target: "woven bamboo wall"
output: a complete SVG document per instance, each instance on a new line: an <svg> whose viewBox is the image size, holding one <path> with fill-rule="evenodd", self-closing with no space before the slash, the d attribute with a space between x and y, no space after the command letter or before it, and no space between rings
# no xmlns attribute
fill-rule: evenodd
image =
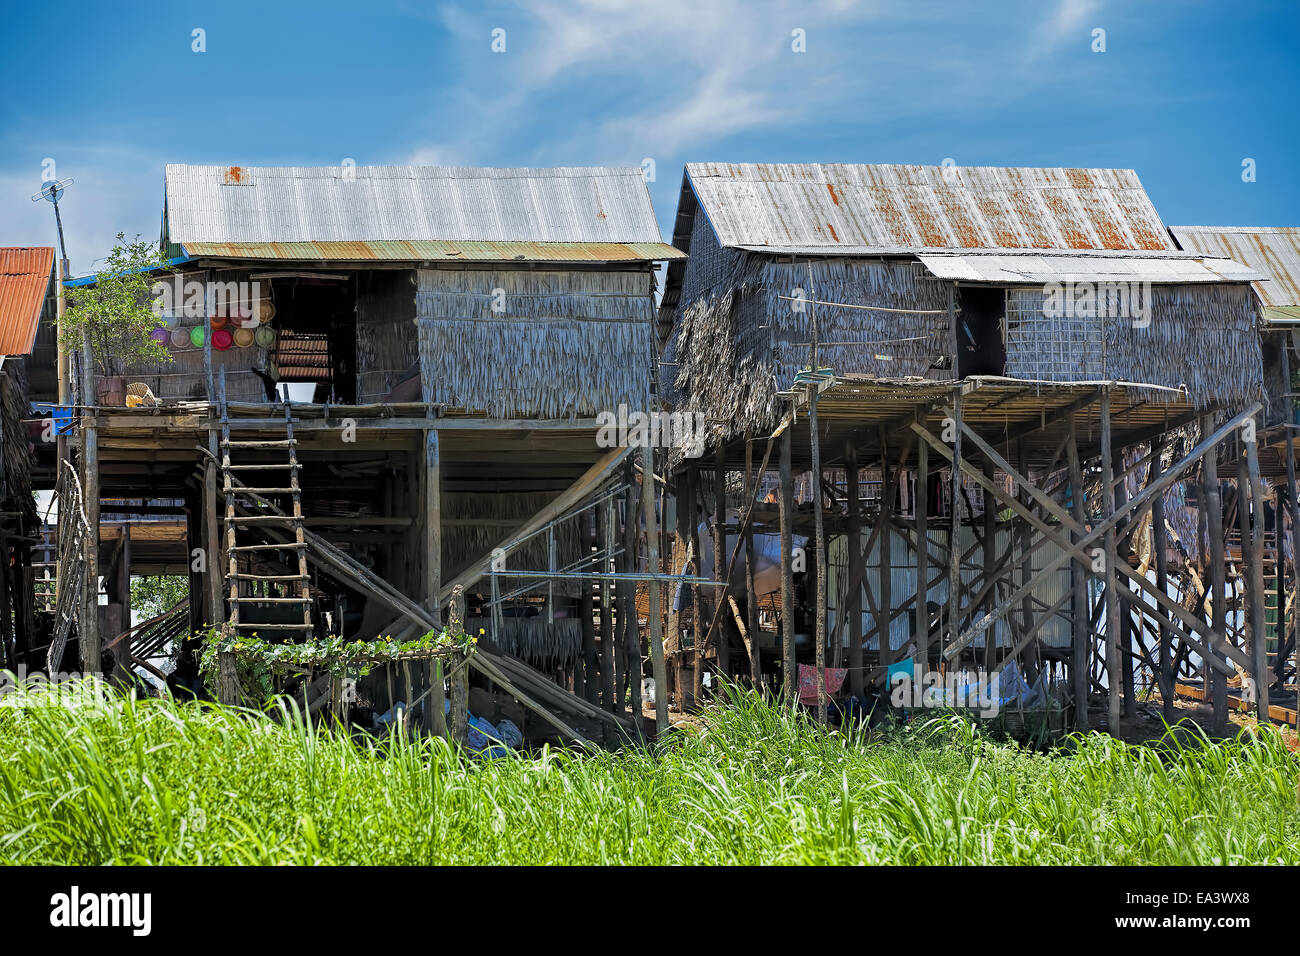
<svg viewBox="0 0 1300 956"><path fill-rule="evenodd" d="M357 320L357 401L363 404L382 400L404 374L418 363L419 355L415 319L415 270L365 272L358 279Z"/></svg>
<svg viewBox="0 0 1300 956"><path fill-rule="evenodd" d="M501 417L524 415L552 418L587 416L625 404L638 410L648 407L653 309L650 271L638 270L524 270L424 269L419 272L416 308L425 400Z"/></svg>

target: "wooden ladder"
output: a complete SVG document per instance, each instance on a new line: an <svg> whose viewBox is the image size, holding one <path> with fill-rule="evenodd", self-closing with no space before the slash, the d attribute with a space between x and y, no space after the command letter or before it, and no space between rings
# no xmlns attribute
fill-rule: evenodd
<svg viewBox="0 0 1300 956"><path fill-rule="evenodd" d="M231 631L273 631L298 632L309 638L313 631L312 612L313 599L308 571L301 499L292 414L288 403L284 404L285 438L272 440L232 440L227 408L222 402L221 466L226 507L224 526L229 559L226 581L231 613L226 627ZM241 621L241 607L250 605L264 607L301 606L302 622L286 623L258 623ZM265 557L280 565L296 569L296 573L273 574L243 573L238 568L241 553L253 559ZM285 450L288 464L258 462L232 463L231 450ZM240 532L251 532L260 527L285 529L292 533L292 541L241 543ZM255 496L290 496L293 505L287 514L275 514L260 508ZM287 485L258 484L256 478L245 484L236 479L234 472L252 472L265 475L288 471ZM269 592L273 585L282 593L272 596ZM264 593L256 594L259 583ZM263 514L250 514L261 509Z"/></svg>

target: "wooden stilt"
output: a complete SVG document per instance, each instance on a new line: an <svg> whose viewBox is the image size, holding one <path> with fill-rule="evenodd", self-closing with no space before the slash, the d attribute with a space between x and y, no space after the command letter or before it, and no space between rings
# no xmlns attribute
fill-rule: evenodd
<svg viewBox="0 0 1300 956"><path fill-rule="evenodd" d="M1158 665L1163 718L1171 724L1174 719L1175 677L1171 660L1171 635L1168 627L1162 623L1158 625ZM1156 573L1156 588L1162 592L1168 593L1168 555L1167 532L1163 493L1154 499L1152 505L1152 544ZM1149 483L1160 478L1166 442L1162 439L1153 444L1153 456L1148 478Z"/></svg>
<svg viewBox="0 0 1300 956"><path fill-rule="evenodd" d="M600 706L606 710L614 710L614 641L613 618L613 593L611 583L607 579L600 582L600 639L599 658L600 680ZM597 546L607 556L601 561L600 570L607 573L610 569L608 556L614 552L614 500L609 498L598 507L596 515L598 534Z"/></svg>
<svg viewBox="0 0 1300 956"><path fill-rule="evenodd" d="M793 585L793 548L792 525L793 501L791 429L787 427L781 435L779 471L780 479L779 513L781 546L781 600L783 693L785 700L792 701L797 693L797 681L794 646L795 616Z"/></svg>
<svg viewBox="0 0 1300 956"><path fill-rule="evenodd" d="M655 687L657 733L662 734L668 730L668 711L667 682L661 616L661 590L657 583L651 581L647 588L649 596L649 641ZM647 540L647 570L656 573L660 571L658 522L656 516L656 498L654 484L654 447L647 447L643 449L642 504Z"/></svg>
<svg viewBox="0 0 1300 956"><path fill-rule="evenodd" d="M752 686L757 690L762 690L762 668L758 600L756 590L756 556L752 521L745 527L745 540L746 558L745 562L746 616L750 641L750 674ZM747 438L745 448L745 508L752 508L757 497L760 476L753 471L753 441Z"/></svg>
<svg viewBox="0 0 1300 956"><path fill-rule="evenodd" d="M1290 519L1292 559L1292 586L1296 601L1292 604L1289 631L1295 638L1293 654L1293 681L1298 691L1296 732L1300 735L1300 498L1297 494L1295 454L1292 435L1288 434L1286 438L1286 493ZM1283 608L1286 602L1279 593L1279 608ZM1283 619L1279 610L1279 620ZM1279 543L1279 555L1282 550Z"/></svg>
<svg viewBox="0 0 1300 956"><path fill-rule="evenodd" d="M635 583L623 580L620 584L620 619L623 624L624 674L623 683L626 687L626 699L639 732L642 725L642 704L641 689L642 663L640 631L636 604ZM627 487L623 510L623 571L635 571L636 563L635 558L638 526L637 513L637 493L634 470L629 460L624 470L624 477ZM620 701L624 700L624 693L620 692Z"/></svg>
<svg viewBox="0 0 1300 956"><path fill-rule="evenodd" d="M816 603L815 622L815 683L817 694L817 721L825 725L827 718L827 699L825 682L827 614L827 555L824 522L824 497L821 485L822 477L819 426L817 418L817 388L813 384L809 389L809 422L815 534Z"/></svg>
<svg viewBox="0 0 1300 956"><path fill-rule="evenodd" d="M1121 675L1123 691L1123 718L1132 718L1136 716L1136 702L1133 645L1134 639L1141 639L1134 632L1131 602L1126 598L1121 590L1119 603L1120 609L1120 640ZM1127 478L1122 476L1115 481L1115 500L1117 508L1121 508L1128 502ZM1126 528L1130 522L1126 520L1119 525L1119 530ZM1111 461L1114 462L1114 455L1119 449L1112 449ZM1117 560L1124 560L1116 553Z"/></svg>
<svg viewBox="0 0 1300 956"><path fill-rule="evenodd" d="M468 745L468 668L464 662L464 655L457 653L449 657L450 681L449 735L452 741L463 746Z"/></svg>
<svg viewBox="0 0 1300 956"><path fill-rule="evenodd" d="M995 503L987 493L984 497L983 518L983 556L982 570L985 587L995 582L999 574L999 563L997 559L997 511ZM997 649L997 634L998 628L996 623L985 632L984 669L987 673L992 673L995 669ZM981 464L985 481L991 484L994 480L995 470L992 462L986 456ZM989 588L984 610L986 614L991 614L997 603L997 587Z"/></svg>
<svg viewBox="0 0 1300 956"><path fill-rule="evenodd" d="M948 635L941 641L941 650L946 653L948 642L956 642L961 632L961 523L960 514L962 447L961 412L961 389L959 384L954 390L953 411L953 439L951 481L948 599ZM958 355L954 350L954 363Z"/></svg>
<svg viewBox="0 0 1300 956"><path fill-rule="evenodd" d="M1256 440L1245 441L1245 458L1246 484L1250 490L1253 518L1250 524L1251 558L1247 565L1249 573L1248 590L1252 656L1259 724L1271 723L1269 708L1270 698L1270 676L1267 664L1267 630L1265 616L1264 550L1264 534L1265 503ZM1252 439L1256 433L1253 429L1248 432ZM1243 533L1243 551L1246 537Z"/></svg>
<svg viewBox="0 0 1300 956"><path fill-rule="evenodd" d="M1027 592L1022 599L1020 636L1017 643L1023 647L1024 666L1027 679L1032 685L1040 674L1042 665L1038 642L1028 637L1038 630L1033 621L1033 599ZM1032 559L1030 553L1031 527L1024 519L1014 520L1010 536L1017 539L1016 545L1021 555L1020 570L1020 581L1022 586L1027 586L1032 579ZM1017 463L1021 476L1030 477L1024 437L1017 439ZM1024 507L1030 507L1031 497L1023 483L1018 482L1019 499ZM1009 549L1014 546L1009 543Z"/></svg>
<svg viewBox="0 0 1300 956"><path fill-rule="evenodd" d="M847 539L849 583L842 612L849 642L849 683L851 694L860 700L863 696L864 662L862 638L862 590L860 580L863 573L863 558L861 548L861 521L859 495L859 466L857 449L851 440L845 447L847 506Z"/></svg>
<svg viewBox="0 0 1300 956"><path fill-rule="evenodd" d="M703 608L699 584L690 587L692 647L690 657L693 663L691 684L684 709L697 709L702 699L702 676L704 668L702 649L704 639ZM693 556L695 573L698 577L701 566L701 543L699 531L700 513L696 508L700 497L700 472L697 464L692 463L688 469L689 492L688 496L689 516L690 549Z"/></svg>
<svg viewBox="0 0 1300 956"><path fill-rule="evenodd" d="M424 476L423 480L425 523L424 561L425 577L424 586L425 606L436 622L443 622L439 598L442 582L441 460L439 433L435 428L424 431ZM442 736L448 735L446 715L446 698L441 661L430 661L420 668L429 686L429 696L423 709L423 725L426 732ZM464 614L465 608L457 608L458 616Z"/></svg>
<svg viewBox="0 0 1300 956"><path fill-rule="evenodd" d="M916 642L917 650L914 661L914 686L921 686L923 675L928 668L930 636L928 603L929 553L928 547L929 487L929 461L928 446L922 441L917 443L917 467L914 492L916 546L917 586L915 597Z"/></svg>
<svg viewBox="0 0 1300 956"><path fill-rule="evenodd" d="M1226 613L1224 539L1222 500L1217 469L1217 448L1209 451L1203 459L1203 495L1209 548L1212 619L1211 630L1211 649L1223 655L1226 644ZM1226 735L1228 722L1227 699L1227 685L1225 676L1208 667L1202 670L1208 680L1213 714L1213 729L1216 734ZM1213 416L1207 415L1202 418L1202 434L1209 434L1213 429Z"/></svg>
<svg viewBox="0 0 1300 956"><path fill-rule="evenodd" d="M715 452L714 493L715 500L714 555L714 566L715 580L723 582L727 563L725 547L726 503L726 472L725 451L721 438ZM725 630L719 632L717 639L717 656L719 673L725 677L730 677L730 643ZM715 609L725 603L730 585L728 581L723 588L716 588Z"/></svg>
<svg viewBox="0 0 1300 956"><path fill-rule="evenodd" d="M879 663L886 667L895 662L891 623L894 616L892 551L894 515L893 517L896 485L901 469L891 469L885 430L881 428L879 438L881 449L881 478L882 496L878 518L880 530L879 587L879 611L882 627L878 634Z"/></svg>
<svg viewBox="0 0 1300 956"><path fill-rule="evenodd" d="M581 582L580 611L583 659L581 668L575 671L575 684L582 683L580 692L575 685L575 692L592 704L597 704L599 700L599 681L597 652L595 636L593 584L590 580ZM581 547L584 560L589 560L591 543L593 539L593 517L591 511L583 511L579 519ZM652 582L651 591L658 590Z"/></svg>
<svg viewBox="0 0 1300 956"><path fill-rule="evenodd" d="M1104 536L1103 559L1107 592L1106 603L1106 665L1108 696L1108 731L1114 736L1121 736L1122 698L1122 667L1120 658L1121 610L1116 577L1116 535L1113 524L1108 526ZM1109 386L1104 386L1100 403L1101 429L1102 501L1105 517L1110 520L1116 513L1115 487L1112 454L1113 445Z"/></svg>

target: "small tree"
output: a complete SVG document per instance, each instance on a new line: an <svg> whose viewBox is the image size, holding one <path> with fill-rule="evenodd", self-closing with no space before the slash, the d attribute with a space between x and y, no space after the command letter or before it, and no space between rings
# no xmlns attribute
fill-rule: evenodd
<svg viewBox="0 0 1300 956"><path fill-rule="evenodd" d="M154 273L165 263L157 247L136 237L128 242L123 233L117 233L117 242L92 284L69 290L59 336L66 350L80 350L87 338L97 374L106 377L120 377L133 365L171 362L171 356L166 346L152 338L152 333L159 325L152 288L157 279Z"/></svg>

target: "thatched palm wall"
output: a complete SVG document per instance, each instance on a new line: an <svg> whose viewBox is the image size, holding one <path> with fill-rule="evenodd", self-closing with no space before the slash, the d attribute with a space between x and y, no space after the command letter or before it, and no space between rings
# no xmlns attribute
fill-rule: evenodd
<svg viewBox="0 0 1300 956"><path fill-rule="evenodd" d="M854 373L890 378L942 376L931 367L948 352L947 292L941 284L920 278L910 262L854 259L822 259L811 262L779 262L758 254L731 260L717 281L695 282L691 297L685 292L670 347L677 408L703 412L707 418L724 423L727 438L772 427L781 409L775 393L790 388L797 371L810 365L812 324L816 320L819 341L818 366L832 368L837 374ZM917 311L888 312L813 304L811 300Z"/></svg>
<svg viewBox="0 0 1300 956"><path fill-rule="evenodd" d="M501 417L520 415L553 418L590 416L625 404L636 410L649 407L653 303L650 271L425 269L419 271L416 309L425 400Z"/></svg>
<svg viewBox="0 0 1300 956"><path fill-rule="evenodd" d="M1050 317L1043 313L1045 298L1042 288L1019 288L1008 291L1008 314L1019 318L1008 323L1005 331L1007 351L1006 375L1015 378L1073 381L1117 380L1183 389L1198 408L1217 404L1238 408L1262 394L1263 368L1257 322L1249 285L1243 284L1193 284L1152 287L1149 318L1114 317L1068 318ZM1174 397L1153 389L1152 399Z"/></svg>

